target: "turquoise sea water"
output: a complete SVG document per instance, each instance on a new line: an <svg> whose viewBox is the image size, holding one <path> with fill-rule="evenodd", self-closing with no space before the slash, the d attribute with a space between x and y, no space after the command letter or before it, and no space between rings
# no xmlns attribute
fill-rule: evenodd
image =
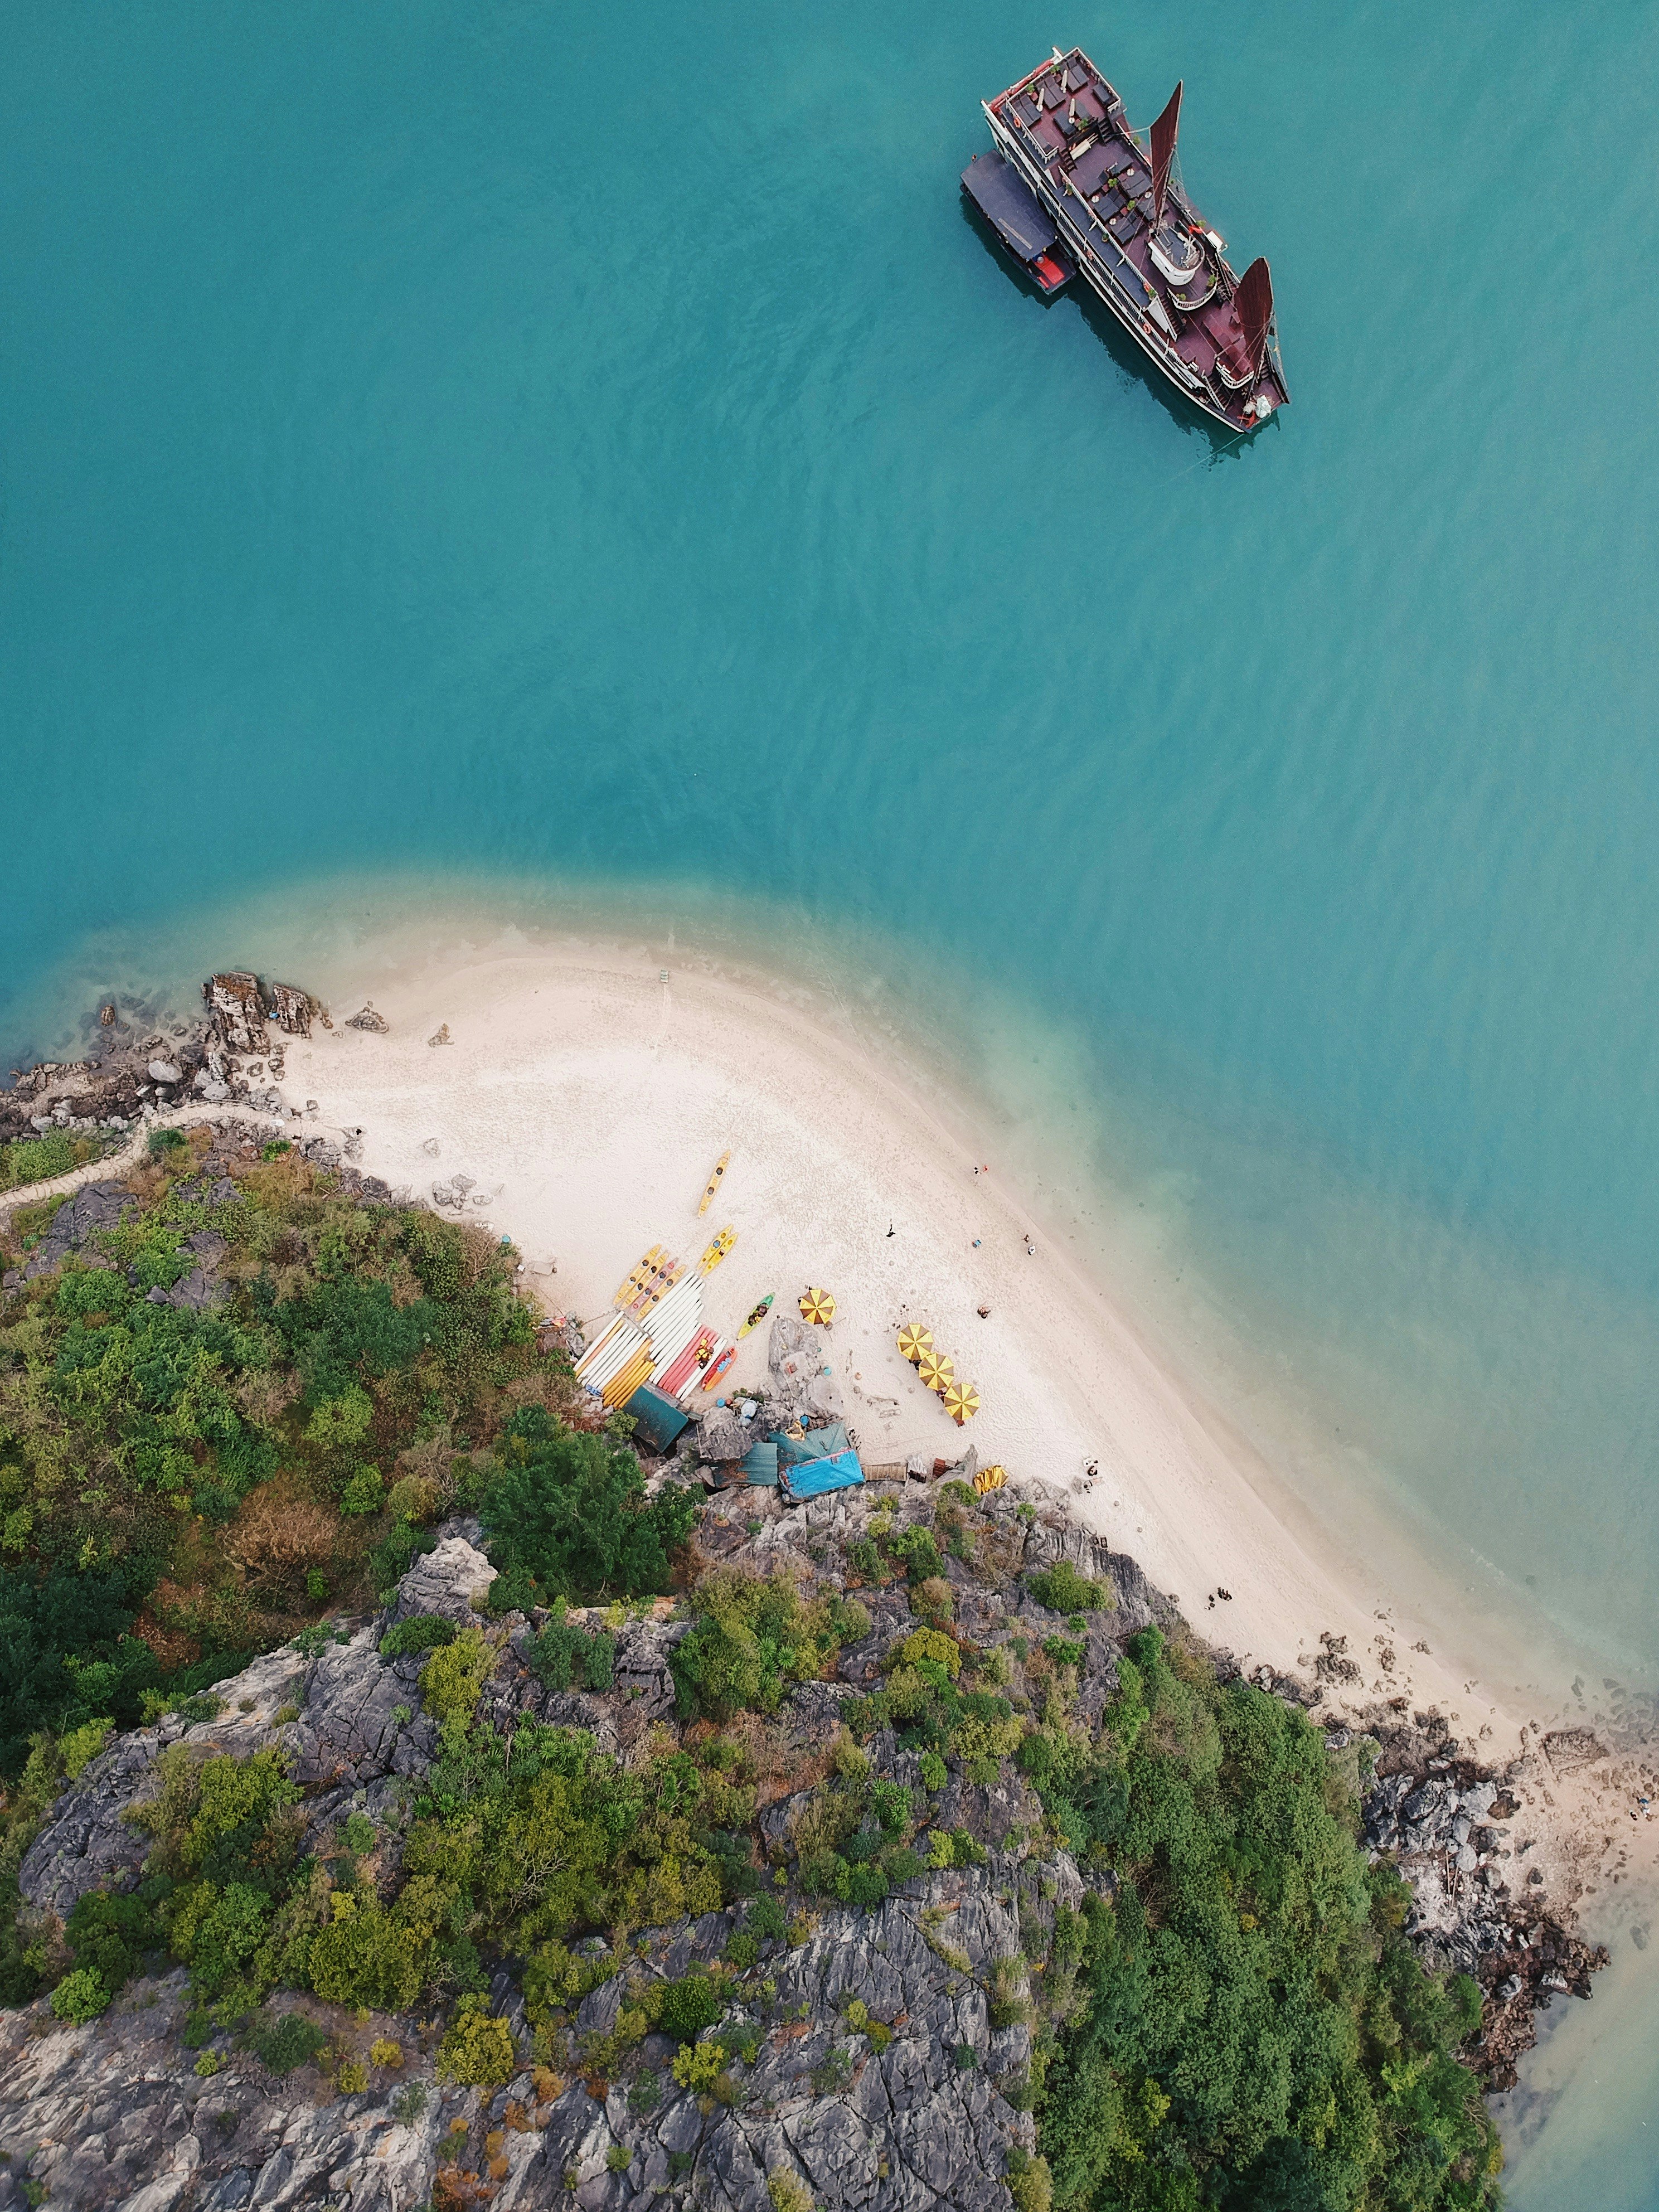
<svg viewBox="0 0 1659 2212"><path fill-rule="evenodd" d="M637 9L623 19L544 5L7 5L0 100L0 761L7 798L0 1038L9 1054L58 1043L67 988L304 949L312 931L393 921L445 896L522 911L642 915L775 948L896 1011L923 976L934 1031L1022 1123L1032 1158L1060 1127L1103 1198L1093 1220L1148 1310L1317 1510L1362 1484L1462 1588L1624 1682L1659 1684L1659 1390L1656 665L1653 105L1659 21L1645 8L1174 7L1061 18L1031 6ZM1084 42L1146 122L1182 76L1186 180L1244 259L1270 254L1294 406L1249 446L1222 451L1094 313L1031 296L961 210L955 175L986 140L976 104L1060 40ZM1550 2059L1565 2090L1516 2171L1518 2205L1658 2205L1638 2123L1659 2000L1626 1960L1613 2048L1574 2021Z"/></svg>

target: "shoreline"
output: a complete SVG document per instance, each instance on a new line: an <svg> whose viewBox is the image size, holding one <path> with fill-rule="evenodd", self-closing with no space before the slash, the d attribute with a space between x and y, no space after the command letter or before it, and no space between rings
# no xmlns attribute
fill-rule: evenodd
<svg viewBox="0 0 1659 2212"><path fill-rule="evenodd" d="M1069 1489L1097 1459L1100 1486L1073 1501L1079 1519L1140 1558L1152 1577L1243 1662L1311 1666L1322 1631L1370 1643L1383 1605L1402 1660L1388 1691L1457 1715L1472 1705L1472 1653L1412 1654L1429 1622L1395 1591L1354 1589L1358 1562L1337 1551L1217 1408L1190 1387L1112 1294L1068 1249L1064 1225L1041 1218L999 1173L976 1176L974 1139L932 1100L791 1001L720 971L662 970L655 957L582 946L430 963L379 987L385 1034L336 1026L289 1042L285 1097L314 1096L325 1125L362 1131L362 1165L423 1198L456 1172L474 1177L473 1211L514 1238L547 1310L592 1320L647 1245L659 1242L690 1258L729 1217L739 1231L736 1251L708 1285L710 1313L733 1324L768 1290L786 1299L822 1279L842 1303L826 1342L876 1457L956 1453L967 1442L1018 1472ZM924 1318L983 1393L981 1413L959 1432L895 1351L892 1329L905 1318ZM1507 1755L1529 1717L1487 1692L1510 1735L1494 1727L1481 1755ZM694 1206L715 1158L735 1152L719 1200L700 1222ZM758 1345L745 1343L728 1381L738 1388L764 1364ZM1206 1600L1222 1584L1232 1598L1212 1614ZM451 1042L427 1044L447 1022Z"/></svg>
<svg viewBox="0 0 1659 2212"><path fill-rule="evenodd" d="M1465 1759L1516 1771L1531 1832L1519 1842L1560 1908L1595 1898L1603 1870L1589 1833L1645 1775L1634 1733L1563 1775L1542 1747L1577 1723L1607 1721L1533 1685L1502 1692L1494 1684L1536 1653L1494 1649L1473 1622L1448 1644L1449 1589L1424 1595L1408 1550L1376 1510L1357 1513L1337 1543L1075 1252L1072 1224L1038 1218L1012 1178L984 1173L969 1111L937 1079L858 1030L843 999L838 1035L801 984L733 972L730 963L571 940L375 964L377 1027L354 1026L355 996L305 1035L278 1035L269 1077L260 1057L232 1079L240 1107L166 1103L143 1127L253 1110L289 1134L331 1136L363 1170L430 1205L434 1184L470 1177L466 1215L513 1237L542 1310L591 1322L647 1248L661 1243L690 1261L728 1221L738 1231L735 1250L706 1285L709 1320L726 1337L768 1291L784 1312L811 1281L840 1301L824 1348L869 1460L957 1458L969 1443L1019 1477L1064 1492L1077 1520L1140 1564L1206 1639L1254 1675L1311 1686L1315 1717L1328 1727L1431 1728ZM982 1395L980 1414L959 1431L895 1349L895 1329L923 1319ZM122 1170L122 1155L0 1196L0 1212ZM738 1391L764 1371L764 1330L744 1340L722 1390ZM714 1159L730 1149L732 1166L707 1216L694 1210ZM1644 1826L1626 1881L1659 1865ZM1079 1491L1092 1460L1099 1484Z"/></svg>

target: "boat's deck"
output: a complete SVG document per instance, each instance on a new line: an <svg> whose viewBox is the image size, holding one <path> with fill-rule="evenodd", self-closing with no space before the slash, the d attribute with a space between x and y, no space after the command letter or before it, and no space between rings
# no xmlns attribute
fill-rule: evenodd
<svg viewBox="0 0 1659 2212"><path fill-rule="evenodd" d="M1175 352L1206 382L1208 399L1241 428L1249 426L1243 410L1243 393L1232 392L1216 374L1217 361L1225 354L1237 370L1246 360L1243 334L1232 301L1237 282L1218 249L1206 239L1202 247L1217 285L1207 302L1194 310L1182 304L1152 260L1150 246L1154 205L1150 158L1133 137L1116 94L1078 49L1058 63L1047 65L1034 79L991 104L1044 179L1056 199L1091 235L1109 270L1120 252L1143 285L1164 305L1176 335ZM1288 397L1271 355L1261 378L1261 388L1279 405ZM1200 220L1170 183L1168 204L1182 226L1201 234Z"/></svg>

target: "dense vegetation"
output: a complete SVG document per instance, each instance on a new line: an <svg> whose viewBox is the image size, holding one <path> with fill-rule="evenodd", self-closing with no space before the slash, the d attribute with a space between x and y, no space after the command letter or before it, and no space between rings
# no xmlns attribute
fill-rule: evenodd
<svg viewBox="0 0 1659 2212"><path fill-rule="evenodd" d="M11 1190L56 1177L100 1157L112 1140L100 1135L53 1129L34 1138L15 1139L0 1145L0 1191Z"/></svg>
<svg viewBox="0 0 1659 2212"><path fill-rule="evenodd" d="M410 1209L362 1206L281 1145L265 1158L204 1164L207 1132L158 1141L135 1182L144 1205L82 1257L7 1297L0 1312L0 1777L19 1773L33 1734L105 1717L123 1727L277 1641L328 1602L369 1598L408 1563L421 1525L445 1509L481 1503L496 1469L495 1445L514 1413L565 1406L568 1364L537 1352L530 1315L513 1292L510 1258L485 1237ZM226 1243L218 1270L233 1295L206 1312L150 1302L196 1264L185 1240L205 1232ZM25 1244L46 1227L49 1204L22 1217Z"/></svg>
<svg viewBox="0 0 1659 2212"><path fill-rule="evenodd" d="M479 1508L519 1532L507 1565L520 1595L585 1595L667 1588L669 1555L690 1528L690 1510L678 1497L645 1509L637 1462L616 1439L566 1428L572 1393L566 1355L538 1351L532 1316L513 1291L513 1255L486 1236L413 1209L364 1203L280 1142L252 1155L161 1133L132 1183L142 1206L76 1259L7 1296L0 1313L0 1781L9 1784L3 1875L9 1882L44 1803L110 1731L155 1717L331 1609L373 1604L429 1540L423 1529L447 1511ZM197 1264L189 1240L207 1235L229 1297L203 1312L151 1301ZM8 1264L26 1257L62 1201L40 1203L15 1216ZM0 1995L31 1994L36 1973L15 1951L0 1956ZM261 1844L264 1894L278 1896L281 1854ZM600 1513L605 1556L580 1537L588 1510ZM173 1907L157 1893L149 1933L169 1931Z"/></svg>
<svg viewBox="0 0 1659 2212"><path fill-rule="evenodd" d="M439 2065L458 2081L504 2083L522 2058L483 1996L499 1960L519 1972L539 2061L655 2093L632 2056L653 2027L676 2039L675 2081L731 2102L768 2017L768 1949L802 1937L827 1904L872 1908L927 1875L984 1865L988 1845L942 1792L1024 1777L1041 1803L1009 1840L1040 1869L1066 1848L1091 1885L1083 1905L1020 1918L1023 1952L987 1972L990 2021L1033 2024L1030 2072L1003 2092L1037 2117L1039 2155L1010 2163L1019 2212L1471 2212L1496 2204L1497 2139L1457 2049L1480 2016L1474 1984L1426 1976L1401 1933L1405 1892L1358 1850L1353 1786L1302 1716L1152 1629L1130 1641L1097 1728L1079 1717L1079 1686L1106 1665L1114 1590L1060 1563L1018 1578L1030 1511L949 1483L927 1500L885 1498L831 1565L843 1586L699 1561L685 1493L645 1498L639 1463L619 1434L574 1425L568 1363L538 1351L501 1249L417 1211L362 1203L287 1152L207 1160L202 1139L162 1149L141 1176L144 1207L89 1257L9 1295L0 1317L0 1769L7 1778L8 1871L55 1792L121 1726L191 1698L252 1649L326 1638L318 1616L372 1607L457 1506L478 1511L499 1572L488 1613L466 1624L418 1614L386 1631L380 1647L436 1731L436 1759L387 1808L310 1835L280 1747L243 1757L164 1753L138 1887L82 1898L63 1931L21 1929L0 1951L0 1995L15 2002L46 1988L61 2017L92 2018L134 1974L168 1960L186 1967L203 2073L234 2038L277 2070L315 2058L324 2038L283 1992L385 2013L448 2008ZM610 1693L629 1607L678 1579L690 1627L672 1654L678 1715L615 1759L583 1731L494 1719L483 1691L502 1662L503 1607L549 1607L523 1658L550 1690ZM725 1959L673 1982L630 1973L611 2030L578 2039L571 2010L647 1929L745 1900ZM834 1675L850 1646L882 1656L810 1772L789 1730L792 1693ZM149 1302L195 1264L187 1237L220 1237L228 1301L200 1314ZM967 1632L958 1589L966 1575L1026 1604L1003 1634ZM951 1971L967 1972L939 1907L921 1906L918 1925ZM757 1804L788 1796L788 1826L762 1846ZM892 2031L854 2006L848 2022L878 2053Z"/></svg>
<svg viewBox="0 0 1659 2212"><path fill-rule="evenodd" d="M1076 2010L1058 2041L1046 2080L1041 2131L1057 2204L1179 2212L1216 2205L1231 2212L1406 2212L1492 2203L1498 2144L1474 2078L1454 2053L1480 2021L1480 1992L1468 1978L1431 1980L1400 1932L1407 1895L1392 1871L1369 1869L1352 1840L1357 1813L1317 1735L1298 1713L1240 1680L1221 1686L1206 1662L1146 1632L1131 1644L1101 1748L1086 1749L1055 1716L1021 1744L1022 1759L1085 1865L1114 1869L1119 1883L1109 1903L1091 1899Z"/></svg>

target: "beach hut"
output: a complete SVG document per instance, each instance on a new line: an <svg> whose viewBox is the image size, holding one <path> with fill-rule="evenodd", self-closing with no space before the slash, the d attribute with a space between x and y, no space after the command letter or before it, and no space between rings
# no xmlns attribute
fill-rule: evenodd
<svg viewBox="0 0 1659 2212"><path fill-rule="evenodd" d="M754 1444L740 1463L739 1471L746 1486L776 1489L780 1484L779 1449L775 1442L763 1441Z"/></svg>
<svg viewBox="0 0 1659 2212"><path fill-rule="evenodd" d="M689 1416L674 1400L647 1382L635 1390L621 1409L635 1421L635 1438L655 1455L665 1455L689 1423Z"/></svg>
<svg viewBox="0 0 1659 2212"><path fill-rule="evenodd" d="M779 1493L788 1503L798 1503L842 1489L863 1486L865 1476L855 1449L850 1449L788 1468L779 1468Z"/></svg>
<svg viewBox="0 0 1659 2212"><path fill-rule="evenodd" d="M774 1431L773 1441L777 1448L781 1467L795 1466L845 1450L851 1442L845 1422L835 1421L806 1432L798 1439L781 1431Z"/></svg>

